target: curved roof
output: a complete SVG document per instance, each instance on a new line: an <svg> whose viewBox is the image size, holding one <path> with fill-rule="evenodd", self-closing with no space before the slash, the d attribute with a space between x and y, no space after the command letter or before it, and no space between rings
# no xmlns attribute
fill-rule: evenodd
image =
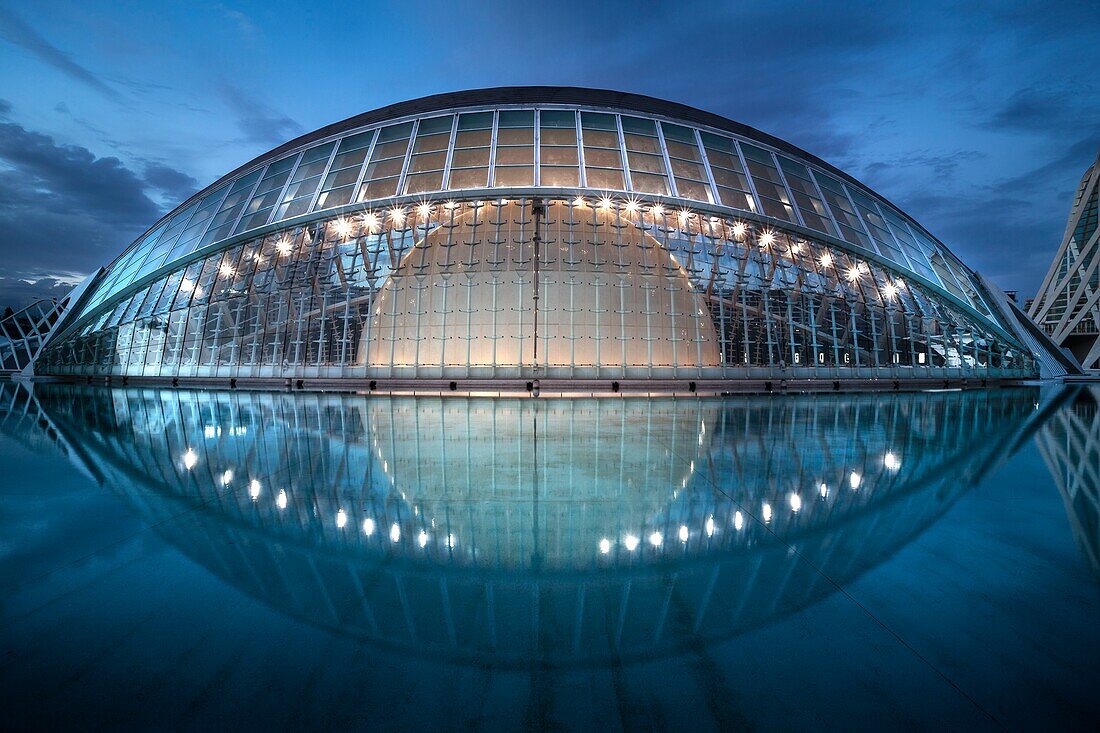
<svg viewBox="0 0 1100 733"><path fill-rule="evenodd" d="M356 209L411 203L437 197L622 195L637 199L666 201L711 213L741 217L825 241L881 263L930 286L996 326L973 274L939 242L902 211L842 171L798 147L741 123L678 103L630 93L569 87L532 86L491 88L434 95L391 105L348 118L291 140L235 169L167 214L113 262L80 312L81 319L133 286L196 256L259 234Z"/></svg>
<svg viewBox="0 0 1100 733"><path fill-rule="evenodd" d="M713 128L756 140L815 164L859 186L864 187L857 179L814 155L786 141L752 127L716 114L679 103L639 94L610 90L576 87L530 86L511 86L442 93L399 102L356 115L304 134L250 160L219 179L204 190L211 189L245 171L310 143L383 122L445 110L479 106L558 105L612 109L647 113Z"/></svg>

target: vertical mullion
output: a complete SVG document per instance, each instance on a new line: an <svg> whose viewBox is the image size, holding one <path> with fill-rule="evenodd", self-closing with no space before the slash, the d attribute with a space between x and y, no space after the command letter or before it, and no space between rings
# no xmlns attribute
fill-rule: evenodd
<svg viewBox="0 0 1100 733"><path fill-rule="evenodd" d="M447 151L445 161L441 186L441 190L448 190L450 185L451 166L453 161L453 154L456 146L458 121L460 115L456 112L453 116L451 132Z"/></svg>
<svg viewBox="0 0 1100 733"><path fill-rule="evenodd" d="M678 190L670 160L663 131L663 127L658 121L654 120L662 156L665 166L666 174L669 184L669 189L673 197L679 197Z"/></svg>
<svg viewBox="0 0 1100 733"><path fill-rule="evenodd" d="M780 165L777 157L773 151L768 150L777 174L781 181L788 196L792 210L795 214L797 223L802 226L806 226L801 214L800 208L795 199L792 191L786 179L786 176Z"/></svg>
<svg viewBox="0 0 1100 733"><path fill-rule="evenodd" d="M581 122L581 110L575 110L575 120L577 140L578 152L579 184L581 188L587 188L587 176L584 155L583 132Z"/></svg>
<svg viewBox="0 0 1100 733"><path fill-rule="evenodd" d="M357 177L352 197L352 203L358 203L360 191L366 176L366 171L370 164L380 133L381 128L376 128L374 132L359 173Z"/></svg>
<svg viewBox="0 0 1100 733"><path fill-rule="evenodd" d="M634 189L630 172L630 167L625 142L625 138L622 127L620 115L616 114L614 116L620 149L621 162L626 190L633 192Z"/></svg>
<svg viewBox="0 0 1100 733"><path fill-rule="evenodd" d="M703 145L700 132L698 128L692 128L693 130L697 146L708 182L711 188L714 203L718 205L724 205L719 194L718 188L711 169L705 146Z"/></svg>
<svg viewBox="0 0 1100 733"><path fill-rule="evenodd" d="M401 171L398 178L394 196L400 196L403 188L410 164L412 152L418 131L420 118L413 120L413 124L406 150Z"/></svg>
<svg viewBox="0 0 1100 733"><path fill-rule="evenodd" d="M334 141L333 149L330 153L326 165L321 174L317 185L311 197L310 204L307 211L312 212L317 203L325 180L331 168L332 163L338 151L341 140ZM298 164L300 166L300 159Z"/></svg>
<svg viewBox="0 0 1100 733"><path fill-rule="evenodd" d="M498 110L492 110L491 138L490 143L490 154L487 175L487 186L492 188L495 183L495 174L496 154L498 135Z"/></svg>
<svg viewBox="0 0 1100 733"><path fill-rule="evenodd" d="M280 190L280 194L274 205L268 218L264 223L270 223L278 214L279 209L282 205L286 194L293 179L293 175L299 164L303 153L299 152L294 163L291 168L286 180ZM321 183L323 184L324 178L322 177Z"/></svg>
<svg viewBox="0 0 1100 733"><path fill-rule="evenodd" d="M761 198L756 189L752 174L747 164L738 140L732 139L733 145L742 166L747 184L758 208L755 213L761 216L767 216L764 211Z"/></svg>
<svg viewBox="0 0 1100 733"><path fill-rule="evenodd" d="M838 238L846 241L839 220L833 212L832 206L823 192L823 190L816 178L813 168L807 165L807 170L813 183L828 214L833 223Z"/></svg>
<svg viewBox="0 0 1100 733"><path fill-rule="evenodd" d="M537 187L540 186L541 176L540 134L541 116L541 112L538 108L533 111L533 143L534 147L533 152L533 185Z"/></svg>

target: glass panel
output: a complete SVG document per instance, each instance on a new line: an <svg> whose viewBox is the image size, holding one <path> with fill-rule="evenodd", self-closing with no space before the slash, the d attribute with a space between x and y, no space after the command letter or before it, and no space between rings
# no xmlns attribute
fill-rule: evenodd
<svg viewBox="0 0 1100 733"><path fill-rule="evenodd" d="M450 144L454 115L448 115L422 120L419 124L409 168L410 174L406 179L404 193L416 193L441 189L448 148Z"/></svg>
<svg viewBox="0 0 1100 733"><path fill-rule="evenodd" d="M283 187L289 178L298 156L292 155L270 165L257 186L253 195L234 231L236 233L257 227L267 223L271 213L281 194Z"/></svg>
<svg viewBox="0 0 1100 733"><path fill-rule="evenodd" d="M780 175L768 151L742 142L741 147L754 185L761 200L763 211L766 215L792 222L796 221L792 205Z"/></svg>
<svg viewBox="0 0 1100 733"><path fill-rule="evenodd" d="M600 113L582 112L581 117L583 153L587 185L592 188L615 190L625 190L622 157L616 123L613 115Z"/></svg>
<svg viewBox="0 0 1100 733"><path fill-rule="evenodd" d="M497 148L495 161L494 186L509 186L532 185L534 181L534 150L533 146L534 130L534 110L506 110L499 113L498 125Z"/></svg>
<svg viewBox="0 0 1100 733"><path fill-rule="evenodd" d="M886 222L882 217L874 201L855 187L847 186L849 193L881 254L902 265L908 264L887 228Z"/></svg>
<svg viewBox="0 0 1100 733"><path fill-rule="evenodd" d="M576 117L574 111L544 110L540 113L540 186L578 186L580 180Z"/></svg>
<svg viewBox="0 0 1100 733"><path fill-rule="evenodd" d="M827 209L816 186L810 176L808 169L802 164L781 156L777 156L788 184L792 192L797 206L807 227L832 235L836 235L836 230L829 218Z"/></svg>
<svg viewBox="0 0 1100 733"><path fill-rule="evenodd" d="M821 187L821 191L840 229L840 235L845 241L862 246L869 249L873 249L870 239L863 231L859 219L847 197L841 182L827 174L814 170L814 176Z"/></svg>
<svg viewBox="0 0 1100 733"><path fill-rule="evenodd" d="M751 193L747 178L735 149L732 139L705 132L700 132L704 148L717 188L717 192L722 204L738 209L757 212L758 207Z"/></svg>
<svg viewBox="0 0 1100 733"><path fill-rule="evenodd" d="M348 137L341 140L335 156L322 186L315 210L344 205L350 202L354 188L375 135L373 130Z"/></svg>
<svg viewBox="0 0 1100 733"><path fill-rule="evenodd" d="M488 183L488 170L492 137L493 113L470 113L459 115L449 178L448 187L457 189L486 187Z"/></svg>
<svg viewBox="0 0 1100 733"><path fill-rule="evenodd" d="M396 194L398 181L412 134L412 122L381 128L367 167L357 200L361 202L371 199L388 197Z"/></svg>

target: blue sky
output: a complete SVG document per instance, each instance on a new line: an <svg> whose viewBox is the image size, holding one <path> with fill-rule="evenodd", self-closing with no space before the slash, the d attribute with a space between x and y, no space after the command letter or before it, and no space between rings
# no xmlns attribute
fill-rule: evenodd
<svg viewBox="0 0 1100 733"><path fill-rule="evenodd" d="M901 206L983 274L1027 296L1037 287L1061 238L1073 190L1100 145L1100 3L828 3L330 2L80 2L0 0L0 270L0 306L58 290L111 259L164 212L235 166L300 133L385 104L438 92L502 85L543 84L612 88L670 99L718 113L782 137L839 166Z"/></svg>

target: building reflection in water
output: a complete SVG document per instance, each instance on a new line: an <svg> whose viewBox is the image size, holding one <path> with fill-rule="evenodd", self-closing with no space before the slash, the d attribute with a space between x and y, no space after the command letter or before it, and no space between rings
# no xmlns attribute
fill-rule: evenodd
<svg viewBox="0 0 1100 733"><path fill-rule="evenodd" d="M540 399L182 391L39 386L32 397L7 384L8 420L40 409L35 421L108 489L121 495L164 538L213 573L273 608L336 633L407 653L505 667L590 665L663 656L753 629L813 603L883 561L931 524L1026 435L1037 413L1038 389L935 393L663 399ZM1095 548L1096 476L1091 474L1091 536ZM1091 439L1095 456L1097 426L1094 395Z"/></svg>
<svg viewBox="0 0 1100 733"><path fill-rule="evenodd" d="M1078 547L1095 575L1100 579L1100 385L1080 385L1067 394L1061 408L1042 424L1036 438L1042 456L1062 496Z"/></svg>

